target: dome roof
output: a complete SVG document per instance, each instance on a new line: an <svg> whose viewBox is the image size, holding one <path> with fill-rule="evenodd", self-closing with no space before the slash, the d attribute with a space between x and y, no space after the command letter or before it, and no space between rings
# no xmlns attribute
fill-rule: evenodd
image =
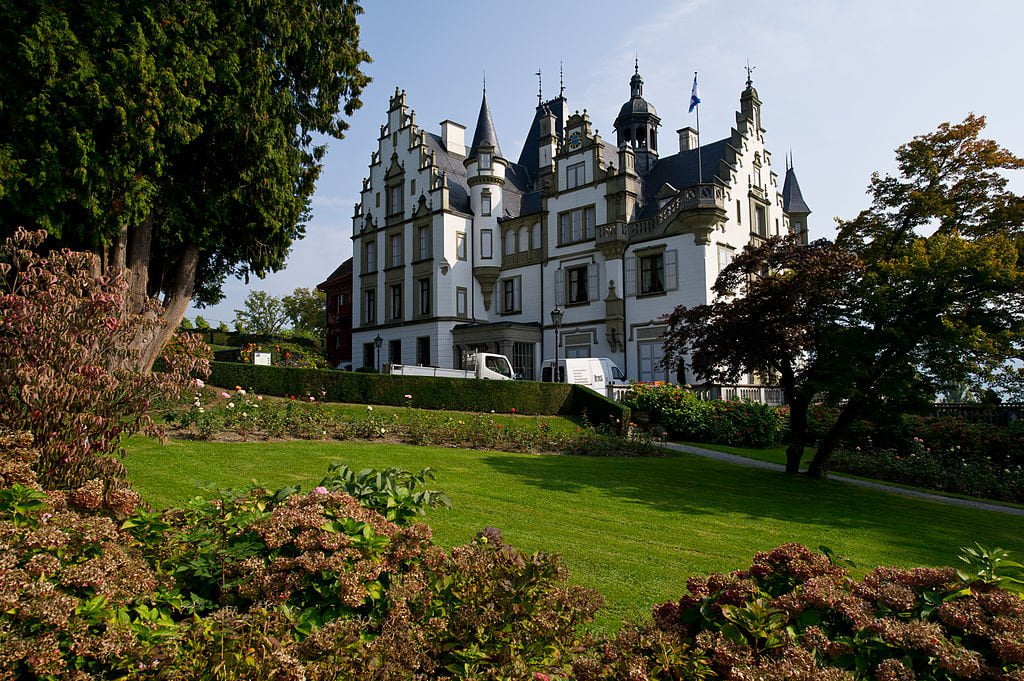
<svg viewBox="0 0 1024 681"><path fill-rule="evenodd" d="M634 97L622 105L618 114L618 118L630 116L636 114L658 116L654 106L641 97Z"/></svg>

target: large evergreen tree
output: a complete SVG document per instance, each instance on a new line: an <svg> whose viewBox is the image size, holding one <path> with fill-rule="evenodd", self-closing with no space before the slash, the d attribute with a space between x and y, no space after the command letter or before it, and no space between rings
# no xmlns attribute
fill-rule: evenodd
<svg viewBox="0 0 1024 681"><path fill-rule="evenodd" d="M347 126L343 118L360 106L359 96L368 79L359 69L370 57L359 47L358 4L353 0L320 3L309 0L270 0L256 5L229 0L157 0L141 3L124 0L30 0L0 5L0 230L11 234L18 225L45 227L55 242L98 252L104 274L125 273L131 285L130 306L141 311L147 298L161 296L167 320L161 331L136 339L138 364L148 368L191 301L216 303L226 276L259 276L282 267L293 239L300 238L326 147L313 143L316 134L340 138Z"/></svg>

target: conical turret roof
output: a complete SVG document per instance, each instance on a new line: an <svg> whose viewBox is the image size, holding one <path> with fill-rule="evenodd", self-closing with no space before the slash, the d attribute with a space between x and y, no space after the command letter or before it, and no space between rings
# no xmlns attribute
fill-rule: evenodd
<svg viewBox="0 0 1024 681"><path fill-rule="evenodd" d="M783 190L783 208L786 213L797 214L803 213L808 214L812 212L804 200L797 179L793 166L789 166L786 173Z"/></svg>
<svg viewBox="0 0 1024 681"><path fill-rule="evenodd" d="M475 131L469 155L469 159L477 156L478 149L483 143L494 147L494 154L499 157L502 157L499 143L487 102L486 97L486 93L484 93L482 100Z"/></svg>

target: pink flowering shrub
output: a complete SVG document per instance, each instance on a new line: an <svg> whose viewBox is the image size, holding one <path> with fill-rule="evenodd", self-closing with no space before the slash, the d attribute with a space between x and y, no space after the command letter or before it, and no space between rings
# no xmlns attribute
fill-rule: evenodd
<svg viewBox="0 0 1024 681"><path fill-rule="evenodd" d="M876 678L885 681L975 679L1007 681L1024 679L1024 600L986 580L950 569L915 569L877 568L857 582L825 555L792 543L757 555L749 570L691 578L681 599L655 607L653 622L644 629L623 631L598 654L581 654L573 665L577 681L620 678L697 678L789 680ZM628 666L633 677L620 674Z"/></svg>
<svg viewBox="0 0 1024 681"><path fill-rule="evenodd" d="M158 514L136 509L137 495L104 496L99 480L68 492L44 491L31 469L38 457L29 435L0 434L0 678L49 679L380 679L494 677L524 680L567 659L582 640L579 632L601 602L592 590L568 586L565 565L556 557L541 553L527 555L503 543L498 532L490 530L469 545L446 551L430 542L430 529L405 517L399 526L347 494L322 485L305 495L289 489L270 492L257 488L230 492Z"/></svg>
<svg viewBox="0 0 1024 681"><path fill-rule="evenodd" d="M208 364L201 356L201 343L190 335L179 335L164 351L162 372L145 373L135 369L139 339L162 324L159 305L152 301L142 314L128 313L125 298L128 288L124 279L98 276L94 254L61 250L42 255L38 252L46 233L19 231L0 246L0 377L0 427L33 433L41 451L35 469L44 488L75 488L95 478L108 484L123 477L121 438L139 431L157 433L146 412L157 398L194 384L191 374L208 372Z"/></svg>

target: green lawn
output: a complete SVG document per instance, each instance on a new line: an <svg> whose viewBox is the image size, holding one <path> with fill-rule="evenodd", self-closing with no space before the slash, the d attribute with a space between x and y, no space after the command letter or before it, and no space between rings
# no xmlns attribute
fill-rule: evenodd
<svg viewBox="0 0 1024 681"><path fill-rule="evenodd" d="M847 486L730 465L691 456L637 459L547 456L365 443L213 443L171 440L165 447L143 437L130 440L128 466L132 479L149 503L163 507L203 492L204 485L237 486L256 478L271 488L300 482L306 490L318 482L330 462L343 461L354 467L435 468L438 478L435 485L452 496L453 510L431 512L428 519L440 544L449 546L469 541L478 529L490 525L500 528L508 541L523 549L559 552L565 557L574 581L597 588L608 600L598 625L610 629L627 618L644 619L654 604L680 596L689 575L746 567L755 552L795 540L815 548L823 543L865 567L878 564L919 565L952 564L959 547L976 542L1024 551L1021 518L935 504Z"/></svg>

